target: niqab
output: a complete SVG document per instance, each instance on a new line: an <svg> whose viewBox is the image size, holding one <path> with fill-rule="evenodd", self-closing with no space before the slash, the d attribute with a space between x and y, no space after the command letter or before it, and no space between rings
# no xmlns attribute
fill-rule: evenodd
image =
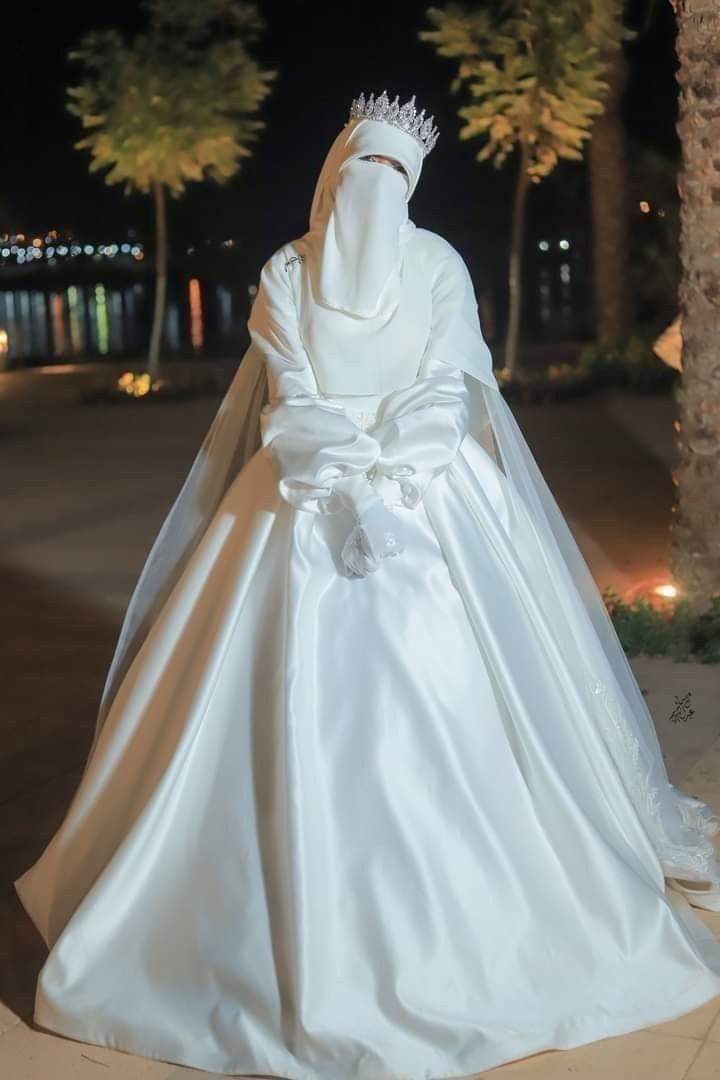
<svg viewBox="0 0 720 1080"><path fill-rule="evenodd" d="M403 243L415 228L408 216L408 202L418 182L423 160L422 148L414 137L386 123L365 119L347 124L333 142L318 179L311 208L309 230L304 238L307 263L315 302L358 318L369 318L391 314L399 302ZM395 159L404 167L406 176L391 166L362 160L369 155L381 155Z"/></svg>

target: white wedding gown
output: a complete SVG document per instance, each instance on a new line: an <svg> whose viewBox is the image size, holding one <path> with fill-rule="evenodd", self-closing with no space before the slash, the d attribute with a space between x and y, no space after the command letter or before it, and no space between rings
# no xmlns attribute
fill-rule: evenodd
<svg viewBox="0 0 720 1080"><path fill-rule="evenodd" d="M508 510L502 474L473 438L459 434L460 447L414 505L394 505L404 528L405 551L363 579L342 574L338 553L352 522L347 511L309 512L280 497L274 455L259 450L235 479L120 686L64 823L37 863L16 884L21 899L51 949L38 981L35 1020L46 1028L85 1041L216 1072L316 1080L414 1080L470 1074L547 1049L567 1048L679 1016L720 994L720 945L676 893L665 893L662 864L590 710L612 690L600 646L577 613L577 658L560 656L540 609L554 588L543 565L533 568L532 522ZM277 432L293 410L309 422L355 422L361 433L372 430L382 396L344 397L342 411L331 399L279 404L265 421ZM307 464L299 463L287 491L309 499ZM294 435L290 416L287 445L275 444L286 475ZM433 440L427 427L410 435L427 447Z"/></svg>

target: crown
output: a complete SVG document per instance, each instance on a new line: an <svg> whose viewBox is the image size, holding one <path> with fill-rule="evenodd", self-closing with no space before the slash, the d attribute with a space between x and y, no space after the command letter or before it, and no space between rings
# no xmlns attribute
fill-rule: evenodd
<svg viewBox="0 0 720 1080"><path fill-rule="evenodd" d="M386 122L413 136L420 143L425 157L433 148L439 135L438 129L433 127L434 116L425 119L425 109L417 113L415 105L415 95L407 102L400 107L398 94L391 104L385 90L376 99L372 93L366 101L364 93L352 102L349 119L370 119Z"/></svg>

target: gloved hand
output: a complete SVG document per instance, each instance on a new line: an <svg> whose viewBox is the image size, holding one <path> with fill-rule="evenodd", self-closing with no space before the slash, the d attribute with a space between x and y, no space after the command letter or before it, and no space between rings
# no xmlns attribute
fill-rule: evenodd
<svg viewBox="0 0 720 1080"><path fill-rule="evenodd" d="M365 476L356 475L335 481L336 490L344 506L350 510L355 520L355 524L343 546L341 557L344 566L352 574L364 576L377 570L381 559L399 554L404 550L401 523L386 507Z"/></svg>
<svg viewBox="0 0 720 1080"><path fill-rule="evenodd" d="M381 559L395 556L403 552L404 548L399 520L384 506L383 501L379 501L364 512L357 522L343 545L341 556L343 564L348 571L358 576L364 576L377 570Z"/></svg>

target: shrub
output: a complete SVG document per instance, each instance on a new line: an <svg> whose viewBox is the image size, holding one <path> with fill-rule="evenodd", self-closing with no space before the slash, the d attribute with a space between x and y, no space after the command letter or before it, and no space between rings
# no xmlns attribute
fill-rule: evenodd
<svg viewBox="0 0 720 1080"><path fill-rule="evenodd" d="M538 403L569 400L599 390L616 387L639 393L669 393L680 374L655 356L648 342L636 334L610 343L594 343L583 348L576 365L565 363L551 364L544 370L520 370L511 377L505 368L496 369L495 374L502 392L506 400L527 403Z"/></svg>
<svg viewBox="0 0 720 1080"><path fill-rule="evenodd" d="M578 362L578 370L587 376L594 387L623 387L639 393L657 393L669 391L678 379L679 373L658 358L647 341L637 335L609 343L595 343L586 347L581 351Z"/></svg>
<svg viewBox="0 0 720 1080"><path fill-rule="evenodd" d="M642 598L629 604L609 588L602 593L605 604L624 650L628 656L643 654L653 656L669 656L676 660L686 660L704 663L720 663L720 594L713 597L708 610L701 614L694 613L688 601L682 599L660 607Z"/></svg>
<svg viewBox="0 0 720 1080"><path fill-rule="evenodd" d="M590 380L573 365L565 363L550 364L547 369L540 371L520 371L511 377L505 368L494 371L505 400L536 403L568 400L589 393L592 388Z"/></svg>

